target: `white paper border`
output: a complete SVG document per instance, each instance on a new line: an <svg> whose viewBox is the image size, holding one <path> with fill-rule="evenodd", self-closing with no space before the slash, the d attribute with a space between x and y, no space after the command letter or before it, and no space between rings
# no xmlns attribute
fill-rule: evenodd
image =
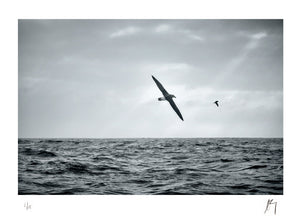
<svg viewBox="0 0 300 220"><path fill-rule="evenodd" d="M297 180L299 164L298 160L300 147L297 140L299 119L298 88L299 80L299 25L298 6L292 1L240 1L236 0L222 1L179 1L139 1L135 0L123 1L62 1L56 0L48 1L36 1L8 1L1 4L1 110L1 171L1 219L140 219L213 219L217 218L246 219L261 219L270 218L285 219L290 216L294 219L299 219L297 200L299 193L299 185ZM278 196L140 196L18 196L18 179L17 175L18 165L17 149L18 111L17 101L18 93L17 43L18 19L31 19L29 18L40 19L75 18L79 19L124 18L135 18L218 19L271 19L284 19L284 196ZM269 214L263 214L268 198L278 202L276 216ZM28 210L23 206L27 202L32 207Z"/></svg>

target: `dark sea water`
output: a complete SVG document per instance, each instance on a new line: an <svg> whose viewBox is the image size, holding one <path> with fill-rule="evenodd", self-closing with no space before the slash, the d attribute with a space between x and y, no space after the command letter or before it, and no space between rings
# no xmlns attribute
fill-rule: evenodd
<svg viewBox="0 0 300 220"><path fill-rule="evenodd" d="M209 194L218 195L223 194L244 195L283 194L283 138L267 139L227 138L221 139L217 138L196 138L194 139L19 139L18 150L18 194L83 194L87 195L136 194L144 195L153 194L185 194L202 195Z"/></svg>

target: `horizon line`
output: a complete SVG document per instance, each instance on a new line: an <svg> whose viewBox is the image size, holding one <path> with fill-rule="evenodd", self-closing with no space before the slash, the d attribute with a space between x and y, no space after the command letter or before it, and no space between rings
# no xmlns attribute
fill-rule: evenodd
<svg viewBox="0 0 300 220"><path fill-rule="evenodd" d="M183 139L208 138L282 138L283 140L283 137L18 137L18 139Z"/></svg>

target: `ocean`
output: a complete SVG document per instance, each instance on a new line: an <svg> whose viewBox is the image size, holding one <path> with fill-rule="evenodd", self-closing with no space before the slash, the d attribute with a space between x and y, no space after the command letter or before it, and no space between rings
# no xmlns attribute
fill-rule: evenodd
<svg viewBox="0 0 300 220"><path fill-rule="evenodd" d="M18 195L28 194L51 195L59 194L66 195L71 194L82 195L176 195L283 195L283 138L164 138L160 139L150 138L124 139L20 139L18 141Z"/></svg>

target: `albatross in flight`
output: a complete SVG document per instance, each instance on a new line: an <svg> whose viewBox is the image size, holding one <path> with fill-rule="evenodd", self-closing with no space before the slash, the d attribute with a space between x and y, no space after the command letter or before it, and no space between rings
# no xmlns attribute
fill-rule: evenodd
<svg viewBox="0 0 300 220"><path fill-rule="evenodd" d="M182 121L184 120L178 108L174 102L172 98L177 98L173 95L168 93L164 88L160 82L152 75L152 77L160 91L161 91L164 97L162 97L158 98L158 101L163 101L167 100L170 104L174 111L175 111Z"/></svg>
<svg viewBox="0 0 300 220"><path fill-rule="evenodd" d="M215 103L218 108L219 106L218 102L220 101L216 101L213 103Z"/></svg>

